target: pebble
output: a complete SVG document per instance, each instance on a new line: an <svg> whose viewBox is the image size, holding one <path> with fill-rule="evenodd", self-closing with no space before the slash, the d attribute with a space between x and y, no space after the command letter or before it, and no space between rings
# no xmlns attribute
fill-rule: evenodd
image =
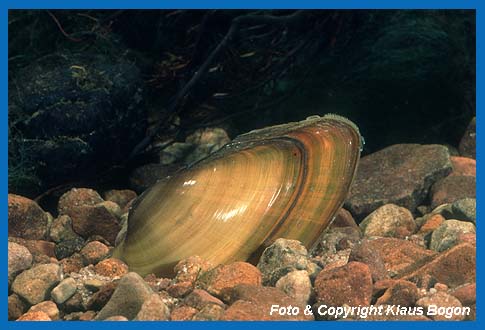
<svg viewBox="0 0 485 330"><path fill-rule="evenodd" d="M191 292L194 288L194 283L187 281L183 282L179 282L171 284L167 289L167 291L170 295L171 296L177 298L182 298L184 297Z"/></svg>
<svg viewBox="0 0 485 330"><path fill-rule="evenodd" d="M97 320L102 320L112 316L120 315L125 317L130 320L136 317L144 302L150 297L153 292L150 288L139 275L133 272L130 272L123 276L119 282L109 301L107 303L99 312L95 318Z"/></svg>
<svg viewBox="0 0 485 330"><path fill-rule="evenodd" d="M67 215L61 215L54 219L51 225L50 232L49 231L50 239L54 242L59 243L66 240L75 240L81 238L78 234L75 233L72 227L72 219Z"/></svg>
<svg viewBox="0 0 485 330"><path fill-rule="evenodd" d="M88 309L98 311L102 309L104 307L111 297L117 286L117 282L109 282L101 287L100 289L91 296L87 304Z"/></svg>
<svg viewBox="0 0 485 330"><path fill-rule="evenodd" d="M198 310L192 307L186 306L178 306L173 309L170 315L170 319L173 321L186 321L191 320L193 316L199 312Z"/></svg>
<svg viewBox="0 0 485 330"><path fill-rule="evenodd" d="M459 151L461 156L467 157L471 158L476 159L476 119L477 118L473 117L468 126L459 144Z"/></svg>
<svg viewBox="0 0 485 330"><path fill-rule="evenodd" d="M24 314L17 319L17 321L51 321L51 319L45 312L41 311L28 311L28 312Z"/></svg>
<svg viewBox="0 0 485 330"><path fill-rule="evenodd" d="M209 304L204 307L197 313L192 317L192 320L197 321L215 321L220 319L224 313L224 308L218 305L213 304Z"/></svg>
<svg viewBox="0 0 485 330"><path fill-rule="evenodd" d="M337 268L329 270L323 269L316 278L314 288L318 304L325 304L329 306L341 306L345 304L352 306L366 306L370 304L373 290L373 283L370 269L366 264L358 262L349 262L347 265Z"/></svg>
<svg viewBox="0 0 485 330"><path fill-rule="evenodd" d="M52 299L58 304L62 304L74 295L77 289L76 281L73 278L69 277L60 282L53 290L52 288L51 295Z"/></svg>
<svg viewBox="0 0 485 330"><path fill-rule="evenodd" d="M83 312L69 312L65 314L64 313L63 320L68 321L79 321L82 316L85 313Z"/></svg>
<svg viewBox="0 0 485 330"><path fill-rule="evenodd" d="M170 312L166 304L162 300L157 293L152 293L143 303L139 311L134 319L140 321L159 321L168 320Z"/></svg>
<svg viewBox="0 0 485 330"><path fill-rule="evenodd" d="M196 147L184 158L183 162L186 164L190 164L207 157L212 153L220 149L221 147L230 142L230 138L225 130L221 128L204 128L202 129L198 129L193 133L186 137L185 142L193 145Z"/></svg>
<svg viewBox="0 0 485 330"><path fill-rule="evenodd" d="M18 318L27 311L28 307L28 303L19 297L17 294L14 293L8 296L8 320L15 320Z"/></svg>
<svg viewBox="0 0 485 330"><path fill-rule="evenodd" d="M368 237L376 236L385 237L405 238L416 232L416 225L413 217L411 213L408 209L392 204L387 204L380 207L367 216L359 225L364 235Z"/></svg>
<svg viewBox="0 0 485 330"><path fill-rule="evenodd" d="M54 248L55 256L60 260L61 260L71 256L75 253L80 251L83 247L85 243L84 239L79 236L74 239L72 239L64 240L55 245L55 250Z"/></svg>
<svg viewBox="0 0 485 330"><path fill-rule="evenodd" d="M46 313L51 320L59 320L59 310L57 306L54 302L50 301L45 301L40 303L39 303L31 307L28 312L35 312L40 311Z"/></svg>
<svg viewBox="0 0 485 330"><path fill-rule="evenodd" d="M309 274L306 270L297 270L289 273L279 279L276 283L275 287L283 291L297 302L302 305L306 305L310 300L312 292L312 285Z"/></svg>
<svg viewBox="0 0 485 330"><path fill-rule="evenodd" d="M114 258L109 258L101 261L95 265L94 269L97 274L113 278L120 277L128 273L128 266L122 261L118 259Z"/></svg>
<svg viewBox="0 0 485 330"><path fill-rule="evenodd" d="M198 285L206 290L213 295L219 297L223 296L224 292L234 287L239 284L244 284L261 285L262 281L262 276L260 270L254 266L246 262L242 262L235 262L228 265L221 265L203 274L197 283Z"/></svg>
<svg viewBox="0 0 485 330"><path fill-rule="evenodd" d="M433 259L437 254L436 252L429 250L409 241L395 238L380 238L373 240L369 240L368 243L373 250L378 250L383 261L388 274L392 278L396 278L401 276L420 267L425 263Z"/></svg>
<svg viewBox="0 0 485 330"><path fill-rule="evenodd" d="M191 164L208 156L219 149L224 145L231 141L223 128L205 128L197 130L186 138L185 142L175 142L163 149L160 153L160 164L167 165L180 163L183 164Z"/></svg>
<svg viewBox="0 0 485 330"><path fill-rule="evenodd" d="M452 215L453 218L458 220L469 221L476 224L476 199L472 198L463 198L465 199L460 199L456 201L451 205Z"/></svg>
<svg viewBox="0 0 485 330"><path fill-rule="evenodd" d="M61 196L58 203L58 212L60 215L65 214L69 214L72 207L87 206L93 206L104 201L98 193L94 190L86 188L73 188Z"/></svg>
<svg viewBox="0 0 485 330"><path fill-rule="evenodd" d="M453 169L453 170L450 175L467 176L471 176L475 177L476 175L476 160L471 158L452 156L454 157L450 157L452 163Z"/></svg>
<svg viewBox="0 0 485 330"><path fill-rule="evenodd" d="M29 240L21 238L13 237L9 237L9 242L14 242L26 247L32 255L34 259L33 262L38 264L39 260L48 259L47 257L51 258L55 258L55 243L43 240Z"/></svg>
<svg viewBox="0 0 485 330"><path fill-rule="evenodd" d="M446 292L439 291L431 295L424 297L420 299L416 302L416 306L422 307L427 311L430 306L434 305L438 307L452 307L461 308L462 306L459 300L454 297ZM433 319L438 321L453 320L457 321L465 319L464 315L459 314L447 315L432 315L429 313L427 313L429 317Z"/></svg>
<svg viewBox="0 0 485 330"><path fill-rule="evenodd" d="M95 278L90 278L92 279L88 279L84 280L83 284L86 289L92 292L97 292L102 287L106 284L106 282Z"/></svg>
<svg viewBox="0 0 485 330"><path fill-rule="evenodd" d="M424 218L424 222L419 229L418 234L425 235L431 233L439 227L445 220L445 218L440 214L431 214L429 215L422 218Z"/></svg>
<svg viewBox="0 0 485 330"><path fill-rule="evenodd" d="M229 302L232 304L225 310L221 320L237 320L241 321L254 320L313 320L313 315L306 315L303 313L305 306L301 305L296 301L277 288L242 284L235 287L231 290ZM271 305L290 306L298 307L302 312L297 315L279 315L279 313L274 313L270 315Z"/></svg>
<svg viewBox="0 0 485 330"><path fill-rule="evenodd" d="M114 315L116 316L111 316L105 319L105 321L129 321L129 319L124 316L118 315Z"/></svg>
<svg viewBox="0 0 485 330"><path fill-rule="evenodd" d="M413 283L408 281L402 280L396 280L387 289L382 296L377 299L376 305L392 305L409 306L413 306L417 300L419 294L417 286Z"/></svg>
<svg viewBox="0 0 485 330"><path fill-rule="evenodd" d="M175 277L175 282L188 282L195 283L198 277L202 275L205 272L209 270L214 267L211 263L203 259L198 256L192 256L182 260L177 263L178 264L174 267Z"/></svg>
<svg viewBox="0 0 485 330"><path fill-rule="evenodd" d="M11 236L34 240L42 240L47 239L48 233L48 215L41 209L37 203L27 198L18 195L8 194L8 235Z"/></svg>
<svg viewBox="0 0 485 330"><path fill-rule="evenodd" d="M431 196L431 207L434 208L442 204L452 203L460 199L467 198L476 198L476 181L475 177L469 176L449 176L436 182L432 187L430 192Z"/></svg>
<svg viewBox="0 0 485 330"><path fill-rule="evenodd" d="M224 303L219 299L213 296L206 291L199 289L194 289L183 301L184 305L192 307L198 310L200 310L209 304L215 304L224 307Z"/></svg>
<svg viewBox="0 0 485 330"><path fill-rule="evenodd" d="M73 221L73 227L76 232L84 238L87 238L93 235L100 235L110 242L110 244L114 245L117 235L121 228L117 215L112 213L102 202L93 206L86 206L74 207L70 210L68 210Z"/></svg>
<svg viewBox="0 0 485 330"><path fill-rule="evenodd" d="M356 176L350 191L349 197L345 203L345 208L349 210L358 221L362 219L380 206L391 203L404 207L412 212L425 201L431 184L439 179L444 177L450 173L452 169L449 152L445 146L438 145L396 144L364 157L360 160Z"/></svg>
<svg viewBox="0 0 485 330"><path fill-rule="evenodd" d="M194 145L190 143L180 142L175 142L164 148L160 153L159 163L163 165L170 165L178 163L183 163L184 158L188 156L194 149Z"/></svg>
<svg viewBox="0 0 485 330"><path fill-rule="evenodd" d="M110 201L115 203L124 211L128 211L124 208L129 205L130 202L137 198L137 196L136 192L132 190L125 189L123 190L110 190L106 191L103 195L104 200L106 201Z"/></svg>
<svg viewBox="0 0 485 330"><path fill-rule="evenodd" d="M79 321L90 321L94 319L96 315L96 312L92 311L87 311L83 313L79 316Z"/></svg>
<svg viewBox="0 0 485 330"><path fill-rule="evenodd" d="M61 279L61 274L60 267L56 264L41 264L24 271L17 276L12 284L12 291L16 293L21 297L28 301L32 305L37 304L47 299L52 289Z"/></svg>
<svg viewBox="0 0 485 330"><path fill-rule="evenodd" d="M294 270L304 270L308 267L310 263L307 250L300 241L280 238L263 251L257 266L257 267L261 272L263 285L270 286L274 286L281 277Z"/></svg>
<svg viewBox="0 0 485 330"><path fill-rule="evenodd" d="M330 226L330 228L344 227L351 227L358 228L358 226L353 217L351 213L347 210L343 208L340 208Z"/></svg>
<svg viewBox="0 0 485 330"><path fill-rule="evenodd" d="M84 238L94 235L101 235L113 245L117 235L121 228L119 221L119 207L114 203L106 202L100 197L98 193L93 190L84 188L78 189L74 188L61 196L58 205L58 210L60 215L68 215L72 220L72 225L75 232Z"/></svg>
<svg viewBox="0 0 485 330"><path fill-rule="evenodd" d="M9 287L17 274L31 267L33 259L32 255L28 249L24 246L13 242L8 242L8 283Z"/></svg>
<svg viewBox="0 0 485 330"><path fill-rule="evenodd" d="M353 247L349 256L349 261L355 261L364 263L369 266L373 282L389 278L386 268L385 264L378 249L373 245L372 246L366 238Z"/></svg>
<svg viewBox="0 0 485 330"><path fill-rule="evenodd" d="M415 283L422 287L428 282L430 278L437 282L443 283L452 289L458 286L471 282L475 282L476 278L476 249L474 245L467 243L461 243L441 253L432 260L428 262L421 267L410 274L408 274L402 278Z"/></svg>
<svg viewBox="0 0 485 330"><path fill-rule="evenodd" d="M81 257L85 266L91 264L95 265L102 260L107 257L110 251L109 247L102 243L98 241L93 241L88 243L84 246L80 252Z"/></svg>
<svg viewBox="0 0 485 330"><path fill-rule="evenodd" d="M59 264L61 267L63 273L66 274L75 273L79 272L82 267L84 266L80 254L76 253L73 254L73 255L67 258L60 260Z"/></svg>
<svg viewBox="0 0 485 330"><path fill-rule="evenodd" d="M67 313L82 312L86 311L86 307L85 300L82 293L78 290L69 299L65 301L62 307L64 312Z"/></svg>
<svg viewBox="0 0 485 330"><path fill-rule="evenodd" d="M346 249L350 249L357 243L361 240L362 233L359 227L338 227L334 228L330 228L324 232L315 248L311 250L311 255L314 256L327 254L334 255L338 251Z"/></svg>
<svg viewBox="0 0 485 330"><path fill-rule="evenodd" d="M476 283L466 283L455 288L449 292L452 295L460 301L463 306L472 306L477 303L476 302Z"/></svg>
<svg viewBox="0 0 485 330"><path fill-rule="evenodd" d="M454 220L446 220L432 233L431 238L430 245L430 249L435 251L440 252L444 251L454 246L459 243L460 234L472 233L476 232L474 224L469 222Z"/></svg>

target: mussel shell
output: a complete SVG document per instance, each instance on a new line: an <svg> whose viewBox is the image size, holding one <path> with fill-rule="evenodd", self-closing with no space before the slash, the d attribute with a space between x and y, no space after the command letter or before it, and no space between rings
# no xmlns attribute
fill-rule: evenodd
<svg viewBox="0 0 485 330"><path fill-rule="evenodd" d="M114 255L125 261L132 270L144 275L150 273L169 275L178 261L190 256L197 255L216 264L248 259L280 237L300 240L308 247L312 246L331 221L347 196L359 159L361 138L356 126L347 119L334 115L321 117L315 116L303 121L256 130L240 136L211 156L172 176L160 181L142 195L130 211L126 238L116 249Z"/></svg>

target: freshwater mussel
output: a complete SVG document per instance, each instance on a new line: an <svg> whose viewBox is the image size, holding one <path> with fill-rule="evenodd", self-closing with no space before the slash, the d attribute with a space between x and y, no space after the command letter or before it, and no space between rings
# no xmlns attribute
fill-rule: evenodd
<svg viewBox="0 0 485 330"><path fill-rule="evenodd" d="M336 115L312 116L303 121L264 128L241 135L209 157L157 183L140 196L130 211L127 234L123 242L116 247L114 255L127 263L131 270L143 274L171 275L175 264L180 260L190 256L197 255L216 264L223 264L238 260L247 260L257 257L265 247L281 237L299 240L309 248L315 243L323 231L331 222L346 198L356 170L361 148L361 137L355 123Z"/></svg>

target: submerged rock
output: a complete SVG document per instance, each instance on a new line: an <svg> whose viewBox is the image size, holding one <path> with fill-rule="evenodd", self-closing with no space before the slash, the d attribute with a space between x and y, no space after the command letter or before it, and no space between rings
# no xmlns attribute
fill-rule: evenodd
<svg viewBox="0 0 485 330"><path fill-rule="evenodd" d="M20 195L8 194L8 232L9 236L19 237L24 239L41 240L47 238L48 230L48 215L41 209L37 203L25 197L19 196Z"/></svg>
<svg viewBox="0 0 485 330"><path fill-rule="evenodd" d="M430 187L434 182L450 173L452 169L449 152L445 146L438 145L396 144L364 157L360 161L356 176L348 199L345 204L347 209L359 220L367 215L380 206L390 203L402 206L413 212L426 198Z"/></svg>

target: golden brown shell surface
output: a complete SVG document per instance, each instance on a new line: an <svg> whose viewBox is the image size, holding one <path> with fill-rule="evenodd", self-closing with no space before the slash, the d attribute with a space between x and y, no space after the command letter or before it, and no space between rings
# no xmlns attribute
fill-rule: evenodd
<svg viewBox="0 0 485 330"><path fill-rule="evenodd" d="M116 248L115 255L125 261L131 269L143 275L152 272L166 275L171 273L175 264L180 260L196 254L216 264L247 259L280 237L300 240L308 247L312 246L331 221L345 199L355 173L360 153L361 137L355 125L344 118L332 114L322 117L311 117L305 121L270 127L250 132L239 137L208 158L187 169L159 182L142 195L130 212L127 235L123 243Z"/></svg>

